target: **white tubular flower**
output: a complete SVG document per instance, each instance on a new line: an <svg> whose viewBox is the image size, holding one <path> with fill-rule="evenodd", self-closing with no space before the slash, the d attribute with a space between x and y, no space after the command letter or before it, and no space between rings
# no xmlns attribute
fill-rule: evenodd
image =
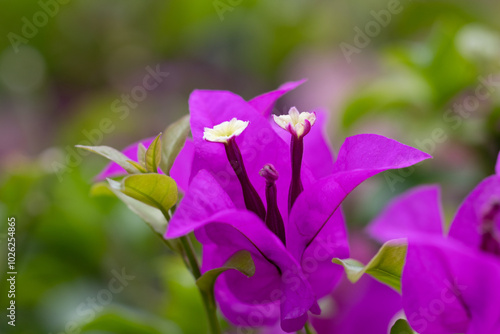
<svg viewBox="0 0 500 334"><path fill-rule="evenodd" d="M289 115L284 115L276 116L278 115L273 115L275 122L282 128L286 130L298 138L302 138L309 132L311 128L314 124L316 120L316 113L303 112L299 113L299 111L293 106L289 111Z"/></svg>
<svg viewBox="0 0 500 334"><path fill-rule="evenodd" d="M242 121L234 118L229 121L224 122L214 126L213 128L204 128L203 139L207 141L212 142L227 143L230 139L239 135L245 130L249 123L248 121Z"/></svg>

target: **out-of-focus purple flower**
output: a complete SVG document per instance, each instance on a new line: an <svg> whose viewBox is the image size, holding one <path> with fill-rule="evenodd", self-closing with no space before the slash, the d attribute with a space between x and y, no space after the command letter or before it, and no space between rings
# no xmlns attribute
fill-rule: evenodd
<svg viewBox="0 0 500 334"><path fill-rule="evenodd" d="M344 276L338 287L334 292L324 297L320 302L323 314L311 317L310 322L316 333L320 334L343 333L357 334L374 333L387 333L402 309L401 295L393 289L377 281L366 274L355 285ZM371 259L376 252L374 245L363 235L356 232L350 236L351 256L363 262ZM262 329L258 334L282 334L286 333L277 325Z"/></svg>
<svg viewBox="0 0 500 334"><path fill-rule="evenodd" d="M348 249L345 224L339 206L349 192L366 179L384 170L407 167L430 157L425 153L387 138L375 135L358 135L346 139L335 163L323 133L325 115L317 110L314 123L310 117L289 118L293 127L285 125L289 133L274 125L269 116L274 100L299 83L287 83L274 92L264 94L248 102L233 93L222 91L194 91L189 99L194 151L189 188L169 224L166 237L175 238L194 231L197 238L203 245L203 271L222 266L234 253L243 249L250 252L256 267L255 275L249 278L235 271L227 271L218 278L215 288L216 296L222 311L229 320L240 326L273 326L280 318L283 331L292 332L301 329L308 318L308 312L320 313L317 300L331 292L342 276L342 269L331 262L332 257L348 257Z"/></svg>
<svg viewBox="0 0 500 334"><path fill-rule="evenodd" d="M311 323L318 334L343 333L357 334L372 333L387 333L392 321L402 309L401 295L393 289L377 281L366 274L354 285L345 276L336 290L319 303L327 305L320 316L313 316ZM368 241L366 236L356 232L350 234L351 257L358 259L366 264L377 252L372 242Z"/></svg>
<svg viewBox="0 0 500 334"><path fill-rule="evenodd" d="M403 306L410 325L419 333L425 334L430 333L465 333L470 334L493 333L500 333L500 310L497 305L500 298L500 265L498 259L488 254L466 246L451 237L446 239L439 237L430 236L414 240L410 238L406 262L403 272L402 285Z"/></svg>
<svg viewBox="0 0 500 334"><path fill-rule="evenodd" d="M360 334L367 333L387 333L390 326L391 321L402 308L400 295L396 291L368 276L366 276L354 285L346 280L341 281L346 285L340 285L335 294L331 298L331 314L319 317L314 317L311 321L315 330L319 334L342 333Z"/></svg>
<svg viewBox="0 0 500 334"><path fill-rule="evenodd" d="M401 195L389 203L382 213L369 225L367 229L370 235L375 239L383 243L389 240L408 237L417 234L433 234L443 236L444 230L444 220L440 200L440 190L438 186L432 185L427 185L414 188Z"/></svg>
<svg viewBox="0 0 500 334"><path fill-rule="evenodd" d="M500 309L497 304L500 297L500 210L500 187L499 162L497 162L496 174L485 179L469 194L456 213L447 236L443 236L443 221L438 197L439 189L434 186L419 187L393 201L369 228L369 232L377 239L384 241L394 238L408 237L408 251L402 277L402 293L404 310L411 325L418 333L466 333L470 334L489 333L500 333Z"/></svg>

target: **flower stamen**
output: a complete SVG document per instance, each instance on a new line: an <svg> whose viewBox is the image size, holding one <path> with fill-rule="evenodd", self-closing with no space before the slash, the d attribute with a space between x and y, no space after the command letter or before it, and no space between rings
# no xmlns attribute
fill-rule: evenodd
<svg viewBox="0 0 500 334"><path fill-rule="evenodd" d="M245 168L241 153L235 139L239 135L245 130L249 122L240 121L234 118L230 121L227 121L215 126L212 128L205 128L203 137L206 141L224 143L226 153L228 160L238 179L242 188L245 205L248 210L254 212L263 220L265 219L266 211L262 201L256 190L251 183Z"/></svg>
<svg viewBox="0 0 500 334"><path fill-rule="evenodd" d="M283 220L278 207L277 200L277 193L276 180L278 179L279 175L277 171L274 166L270 164L266 164L261 170L259 174L266 179L266 191L267 211L265 219L266 225L268 228L280 238L284 245L286 245L286 240L284 224Z"/></svg>
<svg viewBox="0 0 500 334"><path fill-rule="evenodd" d="M229 121L224 122L214 126L213 128L209 128L205 127L204 130L203 139L210 142L214 142L227 143L228 140L237 136L238 136L245 130L249 123L248 121L242 121L234 118Z"/></svg>
<svg viewBox="0 0 500 334"><path fill-rule="evenodd" d="M309 132L311 128L314 124L316 120L316 115L313 111L312 113L306 112L300 112L293 106L289 111L289 115L273 115L274 120L280 127L289 132L294 136L299 138L303 138Z"/></svg>
<svg viewBox="0 0 500 334"><path fill-rule="evenodd" d="M293 106L289 111L288 115L274 116L274 121L282 128L291 133L291 142L290 146L291 154L291 159L292 177L289 190L289 205L288 210L290 212L296 199L303 190L303 187L301 179L301 166L302 162L304 145L303 140L304 136L309 133L316 120L316 113L300 112Z"/></svg>

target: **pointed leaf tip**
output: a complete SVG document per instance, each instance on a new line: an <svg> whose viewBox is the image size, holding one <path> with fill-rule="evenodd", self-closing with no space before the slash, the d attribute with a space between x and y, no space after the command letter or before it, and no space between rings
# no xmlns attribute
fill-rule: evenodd
<svg viewBox="0 0 500 334"><path fill-rule="evenodd" d="M391 240L385 243L374 257L370 261L366 266L354 259L346 259L342 260L337 258L333 259L333 262L344 267L347 277L352 283L356 283L364 274L368 274L379 281L393 288L399 292L401 291L401 276L406 256L407 246L405 239L398 239L394 240Z"/></svg>
<svg viewBox="0 0 500 334"><path fill-rule="evenodd" d="M190 131L190 119L188 114L174 123L168 126L165 130L161 140L161 159L160 166L163 172L168 175L170 174L170 170L172 167L177 156L183 147L187 137Z"/></svg>
<svg viewBox="0 0 500 334"><path fill-rule="evenodd" d="M255 273L255 265L251 256L250 251L242 250L237 252L227 260L224 266L210 270L206 272L198 279L196 283L198 287L202 290L207 291L211 291L213 289L215 282L219 275L223 273L228 270L236 270L248 277L252 277Z"/></svg>
<svg viewBox="0 0 500 334"><path fill-rule="evenodd" d="M138 162L142 165L144 166L145 164L145 160L147 148L141 143L139 143L137 147L137 152Z"/></svg>
<svg viewBox="0 0 500 334"><path fill-rule="evenodd" d="M144 161L145 166L147 171L155 173L159 172L158 171L158 166L160 165L162 156L162 151L161 147L162 145L161 140L162 133L160 133L153 141L150 145L145 154Z"/></svg>
<svg viewBox="0 0 500 334"><path fill-rule="evenodd" d="M406 319L398 319L394 324L391 329L390 334L413 334L415 333L412 329Z"/></svg>
<svg viewBox="0 0 500 334"><path fill-rule="evenodd" d="M148 172L144 166L139 163L132 160L127 160L128 163L135 167L138 171L142 173L146 173Z"/></svg>
<svg viewBox="0 0 500 334"><path fill-rule="evenodd" d="M178 194L176 185L174 180L167 176L162 174L137 174L126 177L120 182L111 179L107 179L110 186L110 190L121 200L125 203L130 210L135 213L151 226L153 230L162 235L165 233L168 222L169 213L167 212L176 204Z"/></svg>
<svg viewBox="0 0 500 334"><path fill-rule="evenodd" d="M129 162L129 158L121 152L111 147L107 146L92 146L76 145L75 147L79 148L84 149L91 152L96 153L116 163L123 168L130 174L134 174L139 172L139 170Z"/></svg>

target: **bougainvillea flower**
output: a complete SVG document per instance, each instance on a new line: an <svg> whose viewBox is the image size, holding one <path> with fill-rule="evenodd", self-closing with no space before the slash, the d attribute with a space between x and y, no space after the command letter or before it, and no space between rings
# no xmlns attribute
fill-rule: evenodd
<svg viewBox="0 0 500 334"><path fill-rule="evenodd" d="M497 304L500 299L500 260L491 255L466 246L454 239L429 236L415 240L410 237L405 267L403 271L402 284L403 307L411 326L419 333L465 333L470 334L493 333L500 333L500 309Z"/></svg>
<svg viewBox="0 0 500 334"><path fill-rule="evenodd" d="M444 236L444 220L440 200L440 190L438 186L434 185L426 185L415 187L391 201L381 214L369 225L367 229L370 235L375 239L383 243L389 240L403 238L420 234L434 234L440 236Z"/></svg>
<svg viewBox="0 0 500 334"><path fill-rule="evenodd" d="M500 256L500 174L496 174L485 179L470 193L459 209L450 227L449 236L461 241L471 247L475 248Z"/></svg>
<svg viewBox="0 0 500 334"><path fill-rule="evenodd" d="M346 139L334 164L320 125L325 124L323 116L318 111L313 122L311 117L298 117L299 126L285 130L277 126L269 116L269 108L284 90L298 84L289 82L279 93L268 93L248 102L233 93L225 91L194 91L189 99L194 151L189 188L171 220L165 238L177 238L193 231L203 246L203 271L222 266L236 251L245 250L250 252L256 268L255 276L249 278L236 271L227 271L218 278L215 288L216 296L222 311L229 320L240 326L270 326L280 320L283 331L292 332L301 329L308 318L308 312L320 313L317 300L330 292L342 276L342 269L331 262L332 257L348 257L348 249L345 224L339 206L349 192L366 179L384 170L407 167L430 157L423 152L378 135L358 135Z"/></svg>
<svg viewBox="0 0 500 334"><path fill-rule="evenodd" d="M385 285L366 275L359 280L356 284L353 284L345 278L341 282L333 294L323 298L321 302L322 314L318 316L311 317L310 324L317 334L348 333L353 334L380 333L387 333L397 316L398 312L402 310L401 297L395 290ZM274 326L262 329L259 334L285 334L278 324Z"/></svg>
<svg viewBox="0 0 500 334"><path fill-rule="evenodd" d="M377 281L368 275L364 275L355 285L344 277L338 287L333 293L323 299L321 303L323 306L321 315L312 317L311 323L315 330L319 334L344 333L356 334L375 333L386 333L402 310L402 303L400 294L393 289ZM350 234L349 243L352 251L350 256L366 263L374 256L377 250L373 244L365 235L358 232Z"/></svg>
<svg viewBox="0 0 500 334"><path fill-rule="evenodd" d="M392 238L408 237L408 251L402 277L402 292L404 309L411 326L418 332L423 334L430 333L500 333L500 309L497 304L500 297L500 211L500 175L496 174L485 179L470 193L460 207L452 222L448 235L443 235L443 221L439 202L438 187L428 186L418 188L393 201L369 229L370 233L380 240L385 241ZM496 172L499 173L498 162Z"/></svg>
<svg viewBox="0 0 500 334"><path fill-rule="evenodd" d="M346 279L341 282L346 285L340 285L333 297L330 314L322 315L319 317L314 317L311 322L314 328L318 334L343 333L359 334L370 333L387 333L391 325L391 321L402 308L401 302L401 298L396 291L368 276L366 276L354 285Z"/></svg>
<svg viewBox="0 0 500 334"><path fill-rule="evenodd" d="M193 158L194 148L192 144L192 140L188 138L183 148L175 161L170 173L181 190L186 190L189 182L189 178L191 174L191 163ZM265 117L270 117L276 100L288 92L294 89L307 80L303 79L298 81L285 83L275 90L258 96L247 102ZM322 153L323 160L317 160L312 149L309 150L304 159L312 161L312 165L321 164L325 170L329 170L333 163L333 159L329 159L329 152L328 147L323 137L317 135L322 131L316 131L314 142ZM127 175L127 172L115 162L111 162L95 177L96 181L103 181L107 178L119 177ZM130 145L123 149L122 153L133 161L138 162L138 156L139 144L147 148L155 138L153 137L141 140ZM322 124L324 125L326 121L326 117L322 117ZM323 130L324 126L319 127ZM163 173L160 168L159 172Z"/></svg>

